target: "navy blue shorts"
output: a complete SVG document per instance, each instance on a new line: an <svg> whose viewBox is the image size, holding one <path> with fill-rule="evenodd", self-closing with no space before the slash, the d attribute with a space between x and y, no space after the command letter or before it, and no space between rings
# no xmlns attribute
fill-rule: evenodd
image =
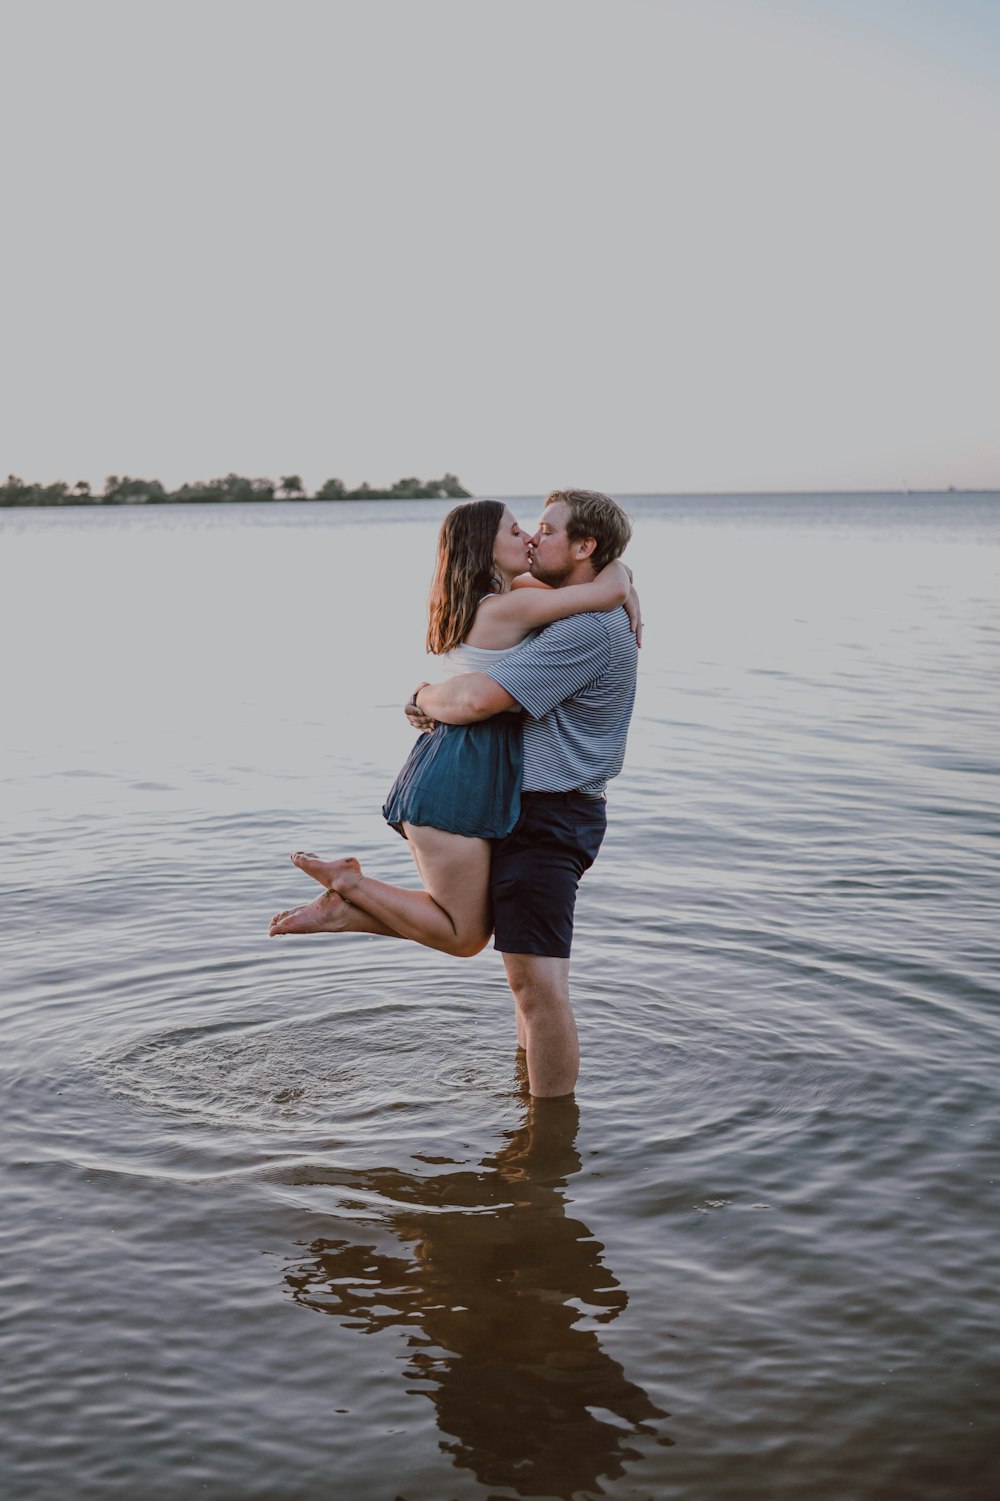
<svg viewBox="0 0 1000 1501"><path fill-rule="evenodd" d="M559 793L527 791L522 793L520 819L510 834L494 842L490 882L496 949L504 953L569 958L571 948L575 903L579 879L595 860L606 830L606 801L574 791Z"/></svg>

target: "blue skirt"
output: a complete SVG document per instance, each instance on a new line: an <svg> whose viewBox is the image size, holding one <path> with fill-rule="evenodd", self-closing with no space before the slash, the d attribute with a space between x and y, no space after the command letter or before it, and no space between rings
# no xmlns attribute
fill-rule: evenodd
<svg viewBox="0 0 1000 1501"><path fill-rule="evenodd" d="M387 821L401 833L403 821L467 836L489 839L504 838L519 820L523 760L522 716L503 713L468 726L438 723L434 730L419 737L391 789L382 810Z"/></svg>

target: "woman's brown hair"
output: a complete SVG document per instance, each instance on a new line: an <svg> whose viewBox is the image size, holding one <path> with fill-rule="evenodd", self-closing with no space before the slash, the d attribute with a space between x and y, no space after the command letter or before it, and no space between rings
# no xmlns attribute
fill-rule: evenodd
<svg viewBox="0 0 1000 1501"><path fill-rule="evenodd" d="M487 595L497 591L494 560L495 544L504 510L503 504L495 500L476 500L454 507L444 519L438 539L437 559L430 593L427 650L435 656L451 650L463 641L471 628L478 604Z"/></svg>

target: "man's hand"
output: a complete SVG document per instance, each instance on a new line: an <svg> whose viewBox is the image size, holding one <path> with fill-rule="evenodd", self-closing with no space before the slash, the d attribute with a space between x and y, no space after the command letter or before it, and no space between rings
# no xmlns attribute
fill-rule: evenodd
<svg viewBox="0 0 1000 1501"><path fill-rule="evenodd" d="M408 718L418 729L431 728L438 722L454 725L475 723L502 712L520 712L520 704L485 673L473 672L451 677L441 682L420 684L405 709ZM418 694L422 701L419 706L416 701Z"/></svg>
<svg viewBox="0 0 1000 1501"><path fill-rule="evenodd" d="M410 699L404 706L404 712L411 726L419 732L429 732L435 728L437 721L430 718L419 709L416 704L416 696L423 687L429 686L428 682L422 682L414 691Z"/></svg>

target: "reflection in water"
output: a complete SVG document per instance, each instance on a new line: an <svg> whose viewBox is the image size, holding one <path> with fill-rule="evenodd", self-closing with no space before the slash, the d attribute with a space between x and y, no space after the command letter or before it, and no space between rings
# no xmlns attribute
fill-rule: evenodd
<svg viewBox="0 0 1000 1501"><path fill-rule="evenodd" d="M410 1390L430 1395L456 1464L471 1469L484 1485L513 1487L523 1496L565 1496L623 1474L625 1462L640 1455L628 1442L631 1434L652 1432L649 1421L666 1416L601 1347L595 1325L614 1319L628 1297L600 1259L603 1248L582 1222L566 1215L565 1179L581 1167L575 1144L580 1111L573 1100L530 1101L526 1122L479 1168L425 1178L387 1169L355 1174L310 1174L310 1181L336 1181L385 1195L395 1204L386 1221L406 1248L397 1256L348 1240L314 1240L307 1258L287 1272L295 1300L367 1333L402 1327L408 1334Z"/></svg>

